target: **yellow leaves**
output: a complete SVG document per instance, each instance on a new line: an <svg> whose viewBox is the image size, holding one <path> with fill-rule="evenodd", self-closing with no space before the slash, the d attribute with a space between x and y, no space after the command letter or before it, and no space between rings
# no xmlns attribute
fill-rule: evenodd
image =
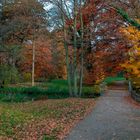
<svg viewBox="0 0 140 140"><path fill-rule="evenodd" d="M140 52L140 47L136 47L137 51Z"/></svg>
<svg viewBox="0 0 140 140"><path fill-rule="evenodd" d="M139 75L140 73L140 72L136 66L133 66L132 69L133 74L135 75Z"/></svg>
<svg viewBox="0 0 140 140"><path fill-rule="evenodd" d="M132 34L134 35L136 31L134 27L130 26L127 28L126 29L127 33Z"/></svg>
<svg viewBox="0 0 140 140"><path fill-rule="evenodd" d="M120 32L124 34L125 37L127 37L127 39L133 46L129 51L128 53L129 57L128 61L123 64L121 64L121 67L125 68L128 73L132 76L136 77L140 77L140 31L134 27L132 26L128 26L130 27L122 28L121 28ZM140 19L138 19L137 20L140 24Z"/></svg>
<svg viewBox="0 0 140 140"><path fill-rule="evenodd" d="M135 19L139 24L140 24L140 19Z"/></svg>
<svg viewBox="0 0 140 140"><path fill-rule="evenodd" d="M138 43L140 38L140 31L134 27L136 27L130 26L126 28L122 28L120 30L120 32L124 34L124 36L126 36L131 43ZM136 45L136 44L135 45ZM138 44L137 45L138 45Z"/></svg>

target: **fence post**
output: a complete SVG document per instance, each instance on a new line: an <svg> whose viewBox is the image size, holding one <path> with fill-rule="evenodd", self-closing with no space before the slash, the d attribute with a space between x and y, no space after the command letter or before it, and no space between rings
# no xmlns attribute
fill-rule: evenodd
<svg viewBox="0 0 140 140"><path fill-rule="evenodd" d="M129 84L129 92L132 92L132 83L129 79L128 86Z"/></svg>

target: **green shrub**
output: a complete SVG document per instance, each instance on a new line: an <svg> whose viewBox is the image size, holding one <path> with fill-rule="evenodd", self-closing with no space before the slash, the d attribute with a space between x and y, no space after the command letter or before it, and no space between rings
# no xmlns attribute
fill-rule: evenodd
<svg viewBox="0 0 140 140"><path fill-rule="evenodd" d="M23 102L33 100L37 100L35 99L39 98L39 95L42 94L41 90L38 89L33 87L34 88L15 88L9 87L11 88L1 88L0 91L0 100L6 102ZM40 97L41 99L41 96Z"/></svg>
<svg viewBox="0 0 140 140"><path fill-rule="evenodd" d="M41 78L37 78L36 81L37 82L41 82L42 83L47 82L47 79L44 77L39 77Z"/></svg>
<svg viewBox="0 0 140 140"><path fill-rule="evenodd" d="M29 100L29 97L23 94L17 93L15 94L0 94L0 100L4 102L23 102L31 100L30 98Z"/></svg>
<svg viewBox="0 0 140 140"><path fill-rule="evenodd" d="M68 98L69 96L69 92L67 82L66 80L53 80L50 82L44 83L43 88L41 87L20 87L13 88L15 87L10 87L0 88L0 101L11 102L22 102L35 100L50 99L57 99ZM82 93L82 97L88 98L92 98L100 96L100 87L97 85L96 85L92 87L85 87L84 85ZM46 88L45 85L45 84L46 84Z"/></svg>
<svg viewBox="0 0 140 140"><path fill-rule="evenodd" d="M56 99L65 98L69 97L68 88L64 87L62 88L58 86L51 86L47 89L43 89L38 87L31 87L27 88L29 87L23 88L11 88L13 87L5 88L0 88L0 101L9 102L22 102L35 100L48 99L48 98L51 99Z"/></svg>
<svg viewBox="0 0 140 140"><path fill-rule="evenodd" d="M0 82L2 83L3 81L5 85L12 83L14 84L15 83L19 82L20 76L18 70L14 67L6 65L0 65L0 78L1 76Z"/></svg>
<svg viewBox="0 0 140 140"><path fill-rule="evenodd" d="M22 94L24 90L24 88L15 88L9 87L11 88L4 88L0 89L0 101L9 102L22 102L30 100L28 96L24 94Z"/></svg>
<svg viewBox="0 0 140 140"><path fill-rule="evenodd" d="M27 82L31 81L31 77L32 77L31 73L24 73L23 76L23 81Z"/></svg>
<svg viewBox="0 0 140 140"><path fill-rule="evenodd" d="M100 96L100 87L97 85L96 85L92 87L85 87L83 88L82 97L85 98L94 98Z"/></svg>
<svg viewBox="0 0 140 140"><path fill-rule="evenodd" d="M54 79L56 80L47 81L53 85L68 86L68 84L67 80L59 79Z"/></svg>
<svg viewBox="0 0 140 140"><path fill-rule="evenodd" d="M40 94L44 93L44 90L38 87L31 87L27 88L24 88L24 91L23 89L22 94L26 94L31 95L36 94Z"/></svg>
<svg viewBox="0 0 140 140"><path fill-rule="evenodd" d="M0 88L0 94L14 94L22 92L23 88L19 88L11 87L7 87L3 88Z"/></svg>
<svg viewBox="0 0 140 140"><path fill-rule="evenodd" d="M96 91L94 92L98 94L99 92L100 94L100 86L98 85L94 85L93 90Z"/></svg>
<svg viewBox="0 0 140 140"><path fill-rule="evenodd" d="M65 98L69 97L68 87L64 86L61 86L61 87L58 85L52 85L54 86L49 86L47 90L48 97L51 98Z"/></svg>
<svg viewBox="0 0 140 140"><path fill-rule="evenodd" d="M93 91L89 88L84 88L82 93L82 97L85 98L94 98L95 96Z"/></svg>
<svg viewBox="0 0 140 140"><path fill-rule="evenodd" d="M23 92L20 94L22 94L26 95L29 99L34 100L47 99L48 97L47 90L37 87L31 87L27 88L24 88Z"/></svg>

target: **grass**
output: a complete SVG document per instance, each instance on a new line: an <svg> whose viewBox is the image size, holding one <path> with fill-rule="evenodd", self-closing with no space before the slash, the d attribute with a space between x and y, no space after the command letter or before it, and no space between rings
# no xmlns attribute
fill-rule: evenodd
<svg viewBox="0 0 140 140"><path fill-rule="evenodd" d="M65 80L53 80L46 82L39 85L40 86L32 87L24 87L23 85L19 86L14 86L2 88L0 90L0 101L7 102L19 102L32 101L36 100L53 99L61 99L68 98L69 96L67 81ZM84 86L83 88L83 92L82 97L86 98L88 97L92 98L96 97L100 95L100 89L98 85L94 85L96 86Z"/></svg>
<svg viewBox="0 0 140 140"><path fill-rule="evenodd" d="M0 123L1 121L0 130L0 135L4 135L11 136L14 134L14 130L17 125L20 125L18 126L22 127L22 124L28 120L29 120L30 116L28 114L24 113L19 110L7 109L9 108L5 108L1 111L0 118Z"/></svg>
<svg viewBox="0 0 140 140"><path fill-rule="evenodd" d="M6 87L2 89L0 89L0 101L7 102L23 102L27 101L36 100L44 98L47 98L48 97L46 91L43 89L36 87L32 87L28 88L24 87L20 88L22 87Z"/></svg>
<svg viewBox="0 0 140 140"><path fill-rule="evenodd" d="M82 99L84 98L77 99L69 98L68 91L67 81L63 80L54 80L43 83L36 87L27 87L21 86L7 87L3 89L0 89L0 138L3 139L7 138L18 139L35 139L48 140L63 139L64 135L68 133L71 128L75 123L86 115L93 107L95 103L95 99ZM83 93L84 93L82 97L95 97L96 93L98 96L100 91L99 86L89 87L84 85L83 89ZM40 101L34 101L38 99ZM48 100L43 100L46 99Z"/></svg>
<svg viewBox="0 0 140 140"><path fill-rule="evenodd" d="M42 140L55 140L57 139L53 136L49 136L45 134L45 136L44 134Z"/></svg>
<svg viewBox="0 0 140 140"><path fill-rule="evenodd" d="M116 81L122 81L127 80L123 77L108 77L106 78L105 78L104 82L108 85L110 85Z"/></svg>
<svg viewBox="0 0 140 140"><path fill-rule="evenodd" d="M95 103L95 99L77 99L69 98L71 99L54 100L38 101L22 103L0 103L0 136L4 138L21 139L33 139L52 140L59 139L69 132L70 128L80 119L84 117L93 107Z"/></svg>

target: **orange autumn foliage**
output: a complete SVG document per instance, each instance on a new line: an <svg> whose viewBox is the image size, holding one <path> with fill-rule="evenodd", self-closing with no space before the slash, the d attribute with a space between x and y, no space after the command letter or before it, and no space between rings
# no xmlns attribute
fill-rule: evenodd
<svg viewBox="0 0 140 140"><path fill-rule="evenodd" d="M51 42L50 40L45 40L42 38L37 38L39 39L35 40L35 48L36 46L35 51L35 77L37 78L42 77L47 78L51 73L53 68L52 67L51 62L52 56L50 48ZM21 64L20 62L21 66L21 69L22 73L31 73L32 65L32 44L28 45L26 45L23 49L23 53L22 51L23 58Z"/></svg>
<svg viewBox="0 0 140 140"><path fill-rule="evenodd" d="M129 75L129 76L134 78L135 77L140 78L140 41L139 43L140 36L140 31L134 27L130 26L126 28L122 28L121 31L124 35L128 39L132 46L129 51L128 53L129 57L129 59L124 63L120 65L126 70Z"/></svg>

